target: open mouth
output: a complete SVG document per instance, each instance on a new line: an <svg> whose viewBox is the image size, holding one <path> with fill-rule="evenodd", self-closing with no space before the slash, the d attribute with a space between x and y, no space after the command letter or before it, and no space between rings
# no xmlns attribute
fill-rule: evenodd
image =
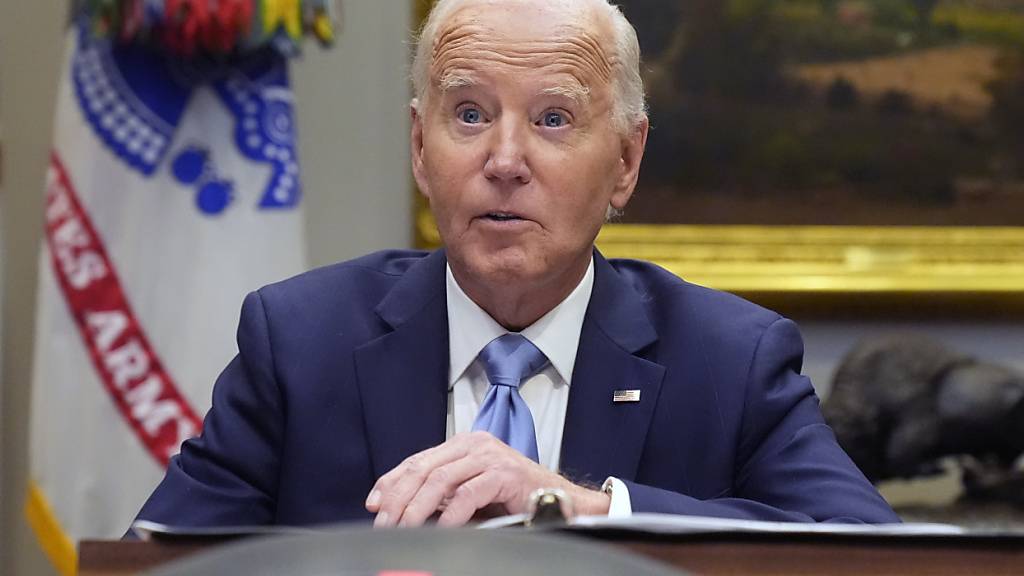
<svg viewBox="0 0 1024 576"><path fill-rule="evenodd" d="M512 221L523 220L523 218L515 214L502 212L492 212L484 215L483 217L489 220L499 222L505 222Z"/></svg>

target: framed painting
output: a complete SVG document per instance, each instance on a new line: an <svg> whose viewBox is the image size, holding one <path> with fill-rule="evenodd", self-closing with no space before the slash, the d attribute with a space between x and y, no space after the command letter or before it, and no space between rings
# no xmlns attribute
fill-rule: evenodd
<svg viewBox="0 0 1024 576"><path fill-rule="evenodd" d="M622 219L604 227L597 244L606 256L648 259L691 281L744 294L972 295L1009 302L1024 295L1024 0L621 0L617 2L638 31L652 127L638 188ZM425 202L417 199L416 235L419 245L433 248L440 241ZM419 0L415 7L421 21L430 2Z"/></svg>

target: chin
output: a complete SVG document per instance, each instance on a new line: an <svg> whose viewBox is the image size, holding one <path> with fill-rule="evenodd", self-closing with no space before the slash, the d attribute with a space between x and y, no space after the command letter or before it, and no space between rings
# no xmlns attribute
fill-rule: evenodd
<svg viewBox="0 0 1024 576"><path fill-rule="evenodd" d="M490 284L528 281L543 275L542 263L545 259L541 256L532 254L521 247L508 247L493 251L486 251L478 249L471 250L469 254L464 254L460 261L462 269L478 282Z"/></svg>

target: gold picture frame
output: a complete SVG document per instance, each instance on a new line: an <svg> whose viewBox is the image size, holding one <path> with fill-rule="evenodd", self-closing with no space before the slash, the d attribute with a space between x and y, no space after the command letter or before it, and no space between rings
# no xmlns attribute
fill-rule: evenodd
<svg viewBox="0 0 1024 576"><path fill-rule="evenodd" d="M791 309L809 301L824 302L827 310L863 308L862 304L897 302L902 309L907 304L970 302L967 310L996 312L1024 311L1024 213L1021 217L1022 226L886 226L642 224L606 223L596 242L605 257L649 260L694 283L749 296ZM415 201L414 236L417 247L433 250L442 244L427 203L417 192ZM413 0L415 22L422 22L429 10L431 0Z"/></svg>
<svg viewBox="0 0 1024 576"><path fill-rule="evenodd" d="M932 294L1013 297L1024 296L1024 227L878 227L698 225L606 223L596 242L605 257L649 260L692 282L719 289L746 294ZM416 240L419 248L437 248L442 244L427 203L419 198L416 203Z"/></svg>

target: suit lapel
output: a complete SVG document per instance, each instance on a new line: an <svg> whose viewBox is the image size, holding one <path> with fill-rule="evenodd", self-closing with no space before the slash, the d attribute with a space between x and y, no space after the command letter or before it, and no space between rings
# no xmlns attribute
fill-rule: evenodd
<svg viewBox="0 0 1024 576"><path fill-rule="evenodd" d="M375 477L380 477L410 455L444 442L446 431L448 366L448 326L444 279L446 261L444 252L440 250L428 256L408 270L376 309L377 314L393 330L353 351L363 408L363 414Z"/></svg>
<svg viewBox="0 0 1024 576"><path fill-rule="evenodd" d="M595 251L595 278L593 291L583 325L570 389L560 462L560 470L572 480L599 483L609 476L630 480L635 478L647 433L657 400L665 370L663 366L634 355L658 340L638 293ZM615 390L640 390L640 402L612 402Z"/></svg>
<svg viewBox="0 0 1024 576"><path fill-rule="evenodd" d="M564 426L560 470L573 480L599 483L610 475L626 479L634 479L664 374L664 367L634 355L658 340L637 292L595 251L595 282L581 334ZM410 455L444 442L446 430L448 364L448 327L444 286L445 252L437 251L410 268L375 310L392 330L356 349L354 355L369 447L375 477L381 476ZM640 402L612 402L615 390L640 390Z"/></svg>

